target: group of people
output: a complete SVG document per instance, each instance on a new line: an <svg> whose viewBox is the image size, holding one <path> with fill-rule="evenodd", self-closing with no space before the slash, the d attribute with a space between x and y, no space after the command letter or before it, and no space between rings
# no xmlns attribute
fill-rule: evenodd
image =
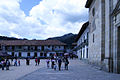
<svg viewBox="0 0 120 80"><path fill-rule="evenodd" d="M59 72L61 70L62 62L64 65L65 70L68 70L68 66L69 62L67 57L57 57L55 58L48 59L46 60L47 66L47 68L50 68L50 64L51 64L51 68L55 70L58 68ZM13 64L13 59L11 59L11 64L9 60L10 59L5 59L7 60L2 60L0 63L2 69L3 71L6 66L6 70L9 70L9 66L12 65L16 66L20 66L20 62L21 64L20 59L14 59L14 63ZM35 66L39 65L40 63L40 58L35 58ZM30 59L28 58L26 58L26 65L29 65L30 63Z"/></svg>
<svg viewBox="0 0 120 80"><path fill-rule="evenodd" d="M6 66L6 70L9 70L10 62L7 58L6 60L2 60L0 63L2 69L3 71Z"/></svg>
<svg viewBox="0 0 120 80"><path fill-rule="evenodd" d="M55 70L57 69L57 66L59 71L61 70L62 63L64 63L64 66L65 70L68 70L68 67L69 61L67 57L62 58L58 57L60 58L52 58L51 60L49 59L46 60L47 66L48 69L50 66L50 61L51 63L51 68Z"/></svg>
<svg viewBox="0 0 120 80"><path fill-rule="evenodd" d="M20 59L16 59L14 60L14 66L20 66ZM11 62L11 65L12 65L12 62ZM13 60L12 60L13 61Z"/></svg>
<svg viewBox="0 0 120 80"><path fill-rule="evenodd" d="M11 63L9 59L4 59L0 61L0 65L3 71L6 66L6 70L9 70L9 66L12 65L16 66L20 66L20 58L19 60L17 59L14 60L14 65L13 63L13 59L11 59Z"/></svg>
<svg viewBox="0 0 120 80"><path fill-rule="evenodd" d="M40 64L40 58L36 58L35 61L36 64L34 65L36 66Z"/></svg>

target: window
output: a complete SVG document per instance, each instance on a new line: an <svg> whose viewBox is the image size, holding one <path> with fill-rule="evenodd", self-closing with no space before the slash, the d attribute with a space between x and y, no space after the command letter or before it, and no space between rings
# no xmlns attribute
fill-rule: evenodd
<svg viewBox="0 0 120 80"><path fill-rule="evenodd" d="M24 46L23 49L24 50L28 50L28 46Z"/></svg>
<svg viewBox="0 0 120 80"><path fill-rule="evenodd" d="M35 46L31 46L31 48L30 46L31 50L35 50Z"/></svg>
<svg viewBox="0 0 120 80"><path fill-rule="evenodd" d="M95 8L93 8L92 12L93 18L95 15Z"/></svg>
<svg viewBox="0 0 120 80"><path fill-rule="evenodd" d="M93 44L94 42L94 33L93 35Z"/></svg>
<svg viewBox="0 0 120 80"><path fill-rule="evenodd" d="M44 51L44 46L42 46L42 51Z"/></svg>

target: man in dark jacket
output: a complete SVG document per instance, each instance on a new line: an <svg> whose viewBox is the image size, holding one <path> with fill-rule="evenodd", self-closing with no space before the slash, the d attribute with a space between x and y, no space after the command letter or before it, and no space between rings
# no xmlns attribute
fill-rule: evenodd
<svg viewBox="0 0 120 80"><path fill-rule="evenodd" d="M59 72L61 70L61 66L62 62L61 58L59 58L58 61Z"/></svg>
<svg viewBox="0 0 120 80"><path fill-rule="evenodd" d="M69 63L68 58L65 58L65 70L68 70L68 65Z"/></svg>

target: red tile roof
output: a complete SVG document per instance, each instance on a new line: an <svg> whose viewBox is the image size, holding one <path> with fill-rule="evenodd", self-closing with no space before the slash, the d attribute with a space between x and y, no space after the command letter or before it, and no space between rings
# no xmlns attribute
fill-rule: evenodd
<svg viewBox="0 0 120 80"><path fill-rule="evenodd" d="M66 44L57 40L1 40L0 43L2 45L9 45L13 46L18 45L52 45L65 46Z"/></svg>

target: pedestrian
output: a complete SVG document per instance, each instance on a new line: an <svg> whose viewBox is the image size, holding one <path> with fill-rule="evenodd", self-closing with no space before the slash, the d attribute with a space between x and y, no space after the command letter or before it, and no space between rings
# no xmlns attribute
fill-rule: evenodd
<svg viewBox="0 0 120 80"><path fill-rule="evenodd" d="M10 62L9 60L6 60L6 70L9 70Z"/></svg>
<svg viewBox="0 0 120 80"><path fill-rule="evenodd" d="M68 65L69 63L68 58L65 58L65 70L68 70Z"/></svg>
<svg viewBox="0 0 120 80"><path fill-rule="evenodd" d="M29 65L30 63L30 59L26 58L26 65Z"/></svg>
<svg viewBox="0 0 120 80"><path fill-rule="evenodd" d="M51 61L51 67L53 70L55 61L53 58Z"/></svg>
<svg viewBox="0 0 120 80"><path fill-rule="evenodd" d="M54 62L54 69L55 71L57 67L57 63L55 62Z"/></svg>
<svg viewBox="0 0 120 80"><path fill-rule="evenodd" d="M38 65L40 64L40 58L37 59Z"/></svg>
<svg viewBox="0 0 120 80"><path fill-rule="evenodd" d="M18 61L19 67L20 65L20 58Z"/></svg>
<svg viewBox="0 0 120 80"><path fill-rule="evenodd" d="M36 63L35 66L37 66L37 61L38 61L36 57L35 62Z"/></svg>
<svg viewBox="0 0 120 80"><path fill-rule="evenodd" d="M30 58L28 58L28 65L30 65Z"/></svg>
<svg viewBox="0 0 120 80"><path fill-rule="evenodd" d="M46 62L47 64L47 68L49 68L50 59L47 59Z"/></svg>
<svg viewBox="0 0 120 80"><path fill-rule="evenodd" d="M13 64L13 57L11 60L11 67Z"/></svg>
<svg viewBox="0 0 120 80"><path fill-rule="evenodd" d="M2 70L4 70L5 62L3 59L1 62Z"/></svg>
<svg viewBox="0 0 120 80"><path fill-rule="evenodd" d="M61 68L62 61L60 57L58 60L58 65L59 70L60 72Z"/></svg>
<svg viewBox="0 0 120 80"><path fill-rule="evenodd" d="M26 57L26 65L28 65L28 59Z"/></svg>
<svg viewBox="0 0 120 80"><path fill-rule="evenodd" d="M15 59L14 64L14 66L17 66L17 59Z"/></svg>

